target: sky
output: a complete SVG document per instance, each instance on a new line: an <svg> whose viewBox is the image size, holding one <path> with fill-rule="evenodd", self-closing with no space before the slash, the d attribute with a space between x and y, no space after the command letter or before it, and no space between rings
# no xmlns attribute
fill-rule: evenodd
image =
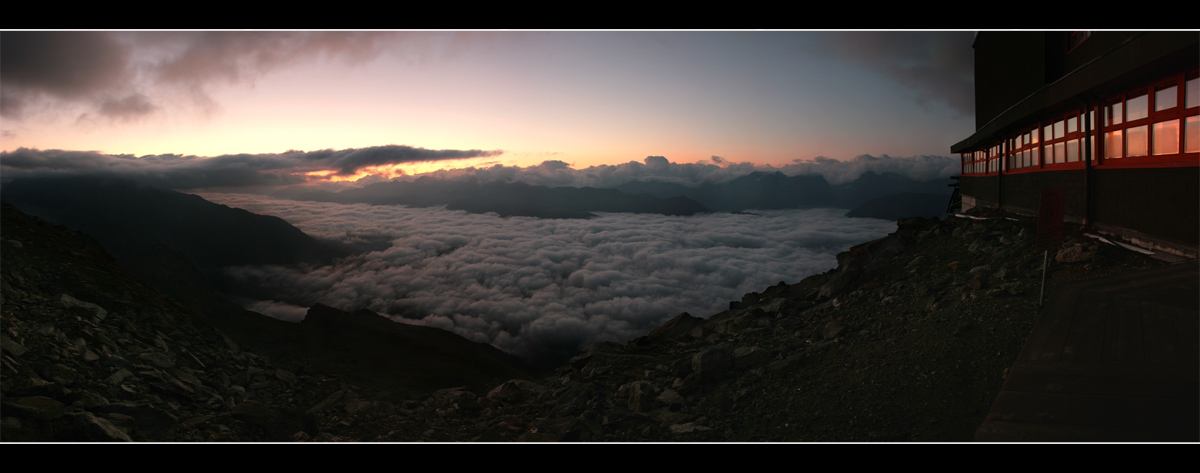
<svg viewBox="0 0 1200 473"><path fill-rule="evenodd" d="M35 170L132 169L155 174L167 169L258 173L245 184L268 175L282 183L315 183L391 177L455 168L532 167L548 161L574 169L648 162L648 156L663 156L670 164L743 165L778 168L820 161L850 162L859 157L948 157L950 145L973 132L973 32L801 31L138 31L4 32L0 34L0 170L6 177Z"/></svg>
<svg viewBox="0 0 1200 473"><path fill-rule="evenodd" d="M895 172L923 182L956 174L960 166L948 148L973 132L973 32L781 31L401 31L126 31L22 32L0 31L0 184L25 176L108 174L201 195L208 200L282 218L320 240L385 243L387 248L343 259L321 268L268 266L226 268L230 276L267 295L238 301L253 311L296 321L317 301L344 310L368 309L411 322L443 328L531 359L558 359L593 341L626 341L685 311L708 318L744 294L834 268L837 252L894 231L894 221L844 218L844 209L785 210L675 217L639 214L604 214L592 219L503 218L441 209L290 201L262 195L282 185L317 185L330 189L419 176L527 181L534 185L610 187L647 178L689 185L725 181L756 171L822 175L833 185L850 182L864 172Z"/></svg>

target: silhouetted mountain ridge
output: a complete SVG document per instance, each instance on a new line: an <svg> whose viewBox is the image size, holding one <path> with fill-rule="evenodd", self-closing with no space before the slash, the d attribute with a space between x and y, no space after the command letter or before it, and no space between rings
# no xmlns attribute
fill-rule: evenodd
<svg viewBox="0 0 1200 473"><path fill-rule="evenodd" d="M733 212L751 210L833 207L852 209L878 198L899 194L938 194L948 198L952 192L945 180L919 181L898 174L865 172L853 181L837 185L830 184L823 176L815 174L790 176L777 172L755 172L724 182L707 182L695 187L653 179L633 180L611 188L538 186L518 181L513 182L441 179L425 176L412 181L383 182L336 192L298 188L284 189L271 194L276 197L296 200L422 207L446 205L448 209L480 213L494 212L501 216L532 216L544 218L590 218L594 212L623 212L686 215L715 211ZM915 215L933 215L929 209L921 208Z"/></svg>
<svg viewBox="0 0 1200 473"><path fill-rule="evenodd" d="M643 193L658 197L683 196L718 211L742 211L752 209L813 208L820 207L855 208L873 199L900 193L924 193L941 194L948 198L951 192L944 180L918 181L893 173L882 173L866 172L853 181L838 185L832 185L821 175L788 176L778 172L754 172L723 183L706 183L696 187L690 187L679 184L652 180L633 181L617 186L618 190L629 193Z"/></svg>
<svg viewBox="0 0 1200 473"><path fill-rule="evenodd" d="M95 177L64 177L60 178L17 179L3 187L2 198L32 214L86 233L100 241L107 251L120 259L126 253L143 251L147 247L159 245L180 253L202 271L233 265L324 263L353 252L348 247L316 240L278 217L262 215L210 202L198 196L142 185L126 179Z"/></svg>
<svg viewBox="0 0 1200 473"><path fill-rule="evenodd" d="M712 210L688 198L675 195L660 197L643 194L632 194L613 189L538 186L520 182L479 181L474 179L462 181L436 179L426 176L410 182L398 181L378 183L336 192L300 190L290 189L274 193L277 197L301 200L382 205L404 205L418 207L446 205L448 209L480 213L494 212L503 217L514 216L530 216L544 218L588 218L594 216L593 212L614 212L651 213L667 215L692 215Z"/></svg>
<svg viewBox="0 0 1200 473"><path fill-rule="evenodd" d="M894 220L910 217L944 217L949 202L946 195L938 193L899 193L873 199L847 212L846 217L864 217Z"/></svg>

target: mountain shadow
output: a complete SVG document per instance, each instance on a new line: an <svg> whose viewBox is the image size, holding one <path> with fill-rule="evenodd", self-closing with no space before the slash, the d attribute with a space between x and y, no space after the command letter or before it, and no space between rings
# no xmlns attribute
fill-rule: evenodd
<svg viewBox="0 0 1200 473"><path fill-rule="evenodd" d="M896 220L909 217L932 217L945 218L949 200L948 196L940 193L900 193L873 199L849 211L845 216L860 218L864 217L891 220Z"/></svg>
<svg viewBox="0 0 1200 473"><path fill-rule="evenodd" d="M951 192L943 180L917 181L899 174L866 172L853 181L838 185L831 185L821 174L788 176L777 172L754 172L722 183L705 183L696 187L689 187L681 184L649 180L627 182L615 188L627 193L642 193L661 198L679 196L687 198L718 211L731 211L828 207L852 209L878 198L901 193L917 193L940 194L948 198Z"/></svg>
<svg viewBox="0 0 1200 473"><path fill-rule="evenodd" d="M291 264L327 264L336 258L349 255L354 251L343 245L318 241L278 217L262 215L206 201L199 196L151 187L123 179L104 177L63 177L57 178L17 179L5 185L0 197L29 213L85 233L97 239L109 253L121 260L126 255L160 247L180 254L203 272L234 265Z"/></svg>
<svg viewBox="0 0 1200 473"><path fill-rule="evenodd" d="M536 186L521 182L478 181L473 179L464 181L442 180L425 176L410 182L397 181L371 184L361 188L346 189L337 193L289 189L273 194L278 197L300 200L381 205L403 205L415 207L446 205L448 209L480 213L494 212L503 217L516 216L529 216L543 218L589 218L595 216L594 212L621 212L687 216L711 211L711 209L685 196L673 195L662 197L641 193L634 194L615 189Z"/></svg>

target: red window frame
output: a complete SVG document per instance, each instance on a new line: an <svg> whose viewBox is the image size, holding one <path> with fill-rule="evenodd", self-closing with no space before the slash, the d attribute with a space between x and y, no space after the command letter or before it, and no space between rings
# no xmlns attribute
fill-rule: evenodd
<svg viewBox="0 0 1200 473"><path fill-rule="evenodd" d="M961 175L970 176L987 176L999 174L1002 163L1000 152L1002 146L999 142L988 148L962 153L960 157L962 166Z"/></svg>
<svg viewBox="0 0 1200 473"><path fill-rule="evenodd" d="M1104 100L1101 105L1101 114L1107 117L1115 104L1121 104L1121 122L1109 124L1109 120L1101 120L1099 134L1104 148L1096 165L1105 168L1150 167L1175 167L1200 165L1200 152L1186 152L1186 125L1188 117L1200 116L1200 106L1187 107L1186 100L1187 81L1195 79L1199 75L1196 69L1185 73L1178 73L1166 78L1133 88ZM1156 130L1155 124L1166 123L1177 120L1173 132L1178 134L1176 153L1155 154L1155 135L1162 131ZM1156 110L1158 91L1175 87L1175 106L1162 110ZM1130 101L1144 98L1146 102L1146 116L1128 120ZM1128 156L1131 131L1134 137L1144 136L1145 153L1137 156ZM1120 146L1120 153L1115 153L1111 147L1114 143ZM1115 136L1116 131L1121 133L1119 141Z"/></svg>
<svg viewBox="0 0 1200 473"><path fill-rule="evenodd" d="M1040 137L1042 130L1042 126L1040 122L1030 127L1024 129L1008 140L1010 144L1006 158L1010 165L1005 172L1011 174L1033 172L1043 170L1041 149L1042 141Z"/></svg>
<svg viewBox="0 0 1200 473"><path fill-rule="evenodd" d="M1085 140L1087 136L1084 132L1084 121L1088 116L1084 110L1074 110L1068 113L1056 116L1047 121L1041 122L1044 139L1041 144L1042 150L1041 156L1043 160L1042 169L1051 170L1082 169L1085 165ZM1073 141L1075 149L1073 160L1069 151ZM1074 131L1069 127L1074 119Z"/></svg>

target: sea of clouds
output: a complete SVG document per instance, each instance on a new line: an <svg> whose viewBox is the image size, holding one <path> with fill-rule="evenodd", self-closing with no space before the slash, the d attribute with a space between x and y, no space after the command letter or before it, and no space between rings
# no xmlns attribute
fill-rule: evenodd
<svg viewBox="0 0 1200 473"><path fill-rule="evenodd" d="M560 360L595 341L625 341L642 335L682 312L705 318L728 308L728 302L784 281L790 283L836 267L836 253L896 230L894 221L843 217L844 209L820 209L755 211L757 215L720 213L681 217L646 214L605 213L591 219L544 219L477 214L433 208L291 201L250 194L206 193L200 196L214 202L282 218L315 238L353 244L374 244L377 250L342 259L331 266L315 268L256 266L229 268L227 273L237 283L253 285L269 297L240 301L249 309L282 319L300 321L311 304L321 303L345 310L367 309L400 321L443 328L533 361Z"/></svg>

